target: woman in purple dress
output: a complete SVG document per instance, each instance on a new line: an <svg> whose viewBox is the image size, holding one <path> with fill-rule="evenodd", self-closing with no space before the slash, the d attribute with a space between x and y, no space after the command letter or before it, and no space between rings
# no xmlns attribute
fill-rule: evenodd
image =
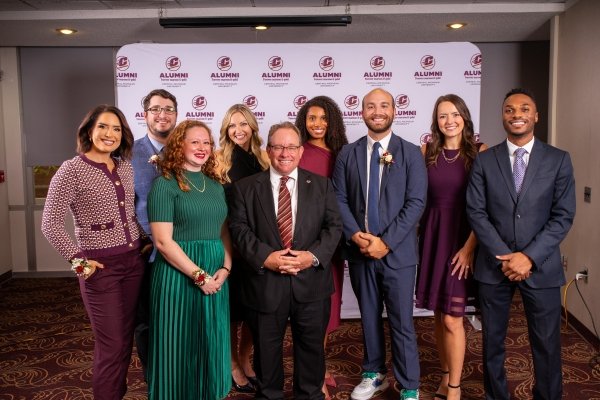
<svg viewBox="0 0 600 400"><path fill-rule="evenodd" d="M330 98L326 96L317 96L305 103L299 111L295 123L301 133L304 150L299 167L320 175L330 178L332 174L336 158L343 145L348 143L341 111L336 103ZM327 328L327 334L339 328L340 322L342 288L344 276L344 262L336 252L331 263L335 290L331 297L331 305L330 318ZM336 383L332 375L326 369L325 380L323 390L325 397L329 398L327 385L335 387ZM326 335L324 347L328 340Z"/></svg>
<svg viewBox="0 0 600 400"><path fill-rule="evenodd" d="M439 399L460 399L460 383L466 343L463 319L468 299L471 295L472 277L470 273L473 263L476 239L466 219L466 189L470 167L478 152L488 147L476 142L470 113L464 101L458 95L450 94L438 98L433 109L430 141L422 146L428 172L428 186L427 203L420 225L420 252L421 262L418 272L416 290L416 306L434 311L436 340L443 377L434 398Z"/></svg>

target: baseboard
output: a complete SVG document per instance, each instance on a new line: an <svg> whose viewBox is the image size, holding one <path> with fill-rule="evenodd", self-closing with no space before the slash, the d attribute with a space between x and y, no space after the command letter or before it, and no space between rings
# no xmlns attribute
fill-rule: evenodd
<svg viewBox="0 0 600 400"><path fill-rule="evenodd" d="M587 341L595 348L600 348L600 339L596 336L594 332L589 329L583 324L574 316L570 312L566 311L566 313L568 316L568 322L571 327L576 331ZM564 307L561 307L563 316L565 315L565 311Z"/></svg>
<svg viewBox="0 0 600 400"><path fill-rule="evenodd" d="M13 274L12 275L12 271L8 271L1 275L0 276L0 285L11 279Z"/></svg>

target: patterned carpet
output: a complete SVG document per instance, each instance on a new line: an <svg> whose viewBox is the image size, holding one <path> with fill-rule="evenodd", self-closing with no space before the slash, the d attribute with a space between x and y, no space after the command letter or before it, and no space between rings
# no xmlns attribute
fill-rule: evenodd
<svg viewBox="0 0 600 400"><path fill-rule="evenodd" d="M0 303L3 307L0 317L0 400L66 400L93 399L91 391L91 368L93 341L89 323L84 310L76 280L72 278L49 278L45 279L13 279L0 286ZM595 348L570 327L562 327L564 390L564 399L600 399L600 365L590 365L591 358L595 353ZM343 323L341 328L330 336L327 357L328 366L336 378L338 387L329 389L332 397L339 400L349 399L351 390L360 380L362 351L360 322L348 321ZM521 303L515 300L507 343L508 354L507 369L513 398L521 400L531 399L533 379L526 325ZM431 399L439 378L433 335L433 323L431 318L416 318L421 363L421 399ZM481 353L481 334L466 323L468 340L462 387L463 399L483 399ZM139 360L134 355L129 374L129 390L125 400L147 400L146 386L142 378ZM291 399L291 375L292 361L289 350L290 344L289 334L286 338L286 396ZM398 387L388 389L379 399L398 399ZM231 392L229 399L245 399L253 397Z"/></svg>

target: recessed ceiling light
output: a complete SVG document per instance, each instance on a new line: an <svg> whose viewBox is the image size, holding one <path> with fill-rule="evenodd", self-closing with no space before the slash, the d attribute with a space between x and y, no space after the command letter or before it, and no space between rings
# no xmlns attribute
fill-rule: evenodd
<svg viewBox="0 0 600 400"><path fill-rule="evenodd" d="M468 24L464 23L460 23L456 22L458 23L451 23L446 26L449 28L454 29L458 29L462 28Z"/></svg>
<svg viewBox="0 0 600 400"><path fill-rule="evenodd" d="M265 30L269 29L269 27L265 25L257 25L256 27L255 25L255 30Z"/></svg>
<svg viewBox="0 0 600 400"><path fill-rule="evenodd" d="M57 28L56 31L61 34L66 35L70 35L76 33L77 31L76 29L68 28Z"/></svg>

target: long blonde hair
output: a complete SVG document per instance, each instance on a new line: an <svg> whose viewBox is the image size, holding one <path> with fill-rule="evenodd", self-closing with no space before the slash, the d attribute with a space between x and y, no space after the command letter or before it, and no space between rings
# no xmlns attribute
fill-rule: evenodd
<svg viewBox="0 0 600 400"><path fill-rule="evenodd" d="M231 183L229 176L229 172L232 167L232 156L236 143L229 137L228 130L232 116L236 113L241 113L248 123L252 131L252 135L250 139L250 151L256 158L260 164L262 169L265 170L270 166L261 154L261 150L262 140L258 134L259 130L257 121L251 110L243 104L235 104L228 109L223 119L220 131L219 143L221 148L221 154L219 158L219 169L221 174L221 178L224 182Z"/></svg>

